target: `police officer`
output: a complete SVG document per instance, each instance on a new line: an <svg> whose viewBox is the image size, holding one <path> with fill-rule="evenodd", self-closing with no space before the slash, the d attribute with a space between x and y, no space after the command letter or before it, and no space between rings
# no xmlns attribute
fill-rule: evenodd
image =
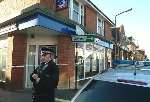
<svg viewBox="0 0 150 102"><path fill-rule="evenodd" d="M55 89L57 86L59 78L59 72L58 68L56 64L53 60L54 60L55 55L53 50L45 47L44 47L42 48L41 49L41 63L33 72L30 76L30 79L33 83L33 94L32 98L33 102L54 102L55 100Z"/></svg>

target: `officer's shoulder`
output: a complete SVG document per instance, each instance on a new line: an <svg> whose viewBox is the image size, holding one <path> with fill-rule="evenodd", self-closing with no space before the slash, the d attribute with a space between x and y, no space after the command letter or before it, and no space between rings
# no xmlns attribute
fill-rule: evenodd
<svg viewBox="0 0 150 102"><path fill-rule="evenodd" d="M49 61L49 63L47 64L56 66L56 63L53 61Z"/></svg>

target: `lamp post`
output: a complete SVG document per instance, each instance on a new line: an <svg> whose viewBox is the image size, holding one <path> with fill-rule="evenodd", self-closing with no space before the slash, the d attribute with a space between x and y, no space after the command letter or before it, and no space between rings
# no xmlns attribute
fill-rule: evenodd
<svg viewBox="0 0 150 102"><path fill-rule="evenodd" d="M115 15L115 40L116 38L115 43L115 60L117 60L117 55L119 58L119 47L117 41L118 37L117 32L117 27L116 23L117 25L116 20L117 16L118 16L124 13L128 12L132 10L132 8L131 8L127 10L126 10ZM117 51L117 46L118 48L118 54Z"/></svg>

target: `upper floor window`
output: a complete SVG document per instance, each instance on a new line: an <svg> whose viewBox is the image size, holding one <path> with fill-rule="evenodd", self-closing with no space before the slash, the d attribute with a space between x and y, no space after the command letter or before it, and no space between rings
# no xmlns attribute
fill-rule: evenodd
<svg viewBox="0 0 150 102"><path fill-rule="evenodd" d="M98 18L97 25L97 33L98 33L104 36L104 21Z"/></svg>
<svg viewBox="0 0 150 102"><path fill-rule="evenodd" d="M81 5L81 24L84 25L84 7L85 6Z"/></svg>
<svg viewBox="0 0 150 102"><path fill-rule="evenodd" d="M71 19L79 23L80 24L84 25L84 7L81 3L76 1L77 0L72 0L72 6L70 6L70 15L71 13L70 17Z"/></svg>
<svg viewBox="0 0 150 102"><path fill-rule="evenodd" d="M74 0L73 3L73 20L77 22L79 22L80 13L79 10L79 3Z"/></svg>

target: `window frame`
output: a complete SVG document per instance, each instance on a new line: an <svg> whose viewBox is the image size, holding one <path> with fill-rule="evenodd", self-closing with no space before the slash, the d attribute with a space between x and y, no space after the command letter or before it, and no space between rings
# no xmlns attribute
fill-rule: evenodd
<svg viewBox="0 0 150 102"><path fill-rule="evenodd" d="M98 17L97 18L97 33L103 36L104 36L105 29L105 25L104 20Z"/></svg>
<svg viewBox="0 0 150 102"><path fill-rule="evenodd" d="M80 2L76 0L70 0L69 9L69 18L74 21L80 24L84 25L84 14L85 16L84 11L84 5ZM73 18L74 12L78 13L78 21L74 20ZM74 2L78 3L78 5L79 11L75 10L74 7Z"/></svg>
<svg viewBox="0 0 150 102"><path fill-rule="evenodd" d="M0 74L0 79L1 81L5 81L6 79L5 72L7 65L7 47L2 47L4 48L0 48L0 64L1 62L0 69L1 74L0 72L1 76Z"/></svg>

